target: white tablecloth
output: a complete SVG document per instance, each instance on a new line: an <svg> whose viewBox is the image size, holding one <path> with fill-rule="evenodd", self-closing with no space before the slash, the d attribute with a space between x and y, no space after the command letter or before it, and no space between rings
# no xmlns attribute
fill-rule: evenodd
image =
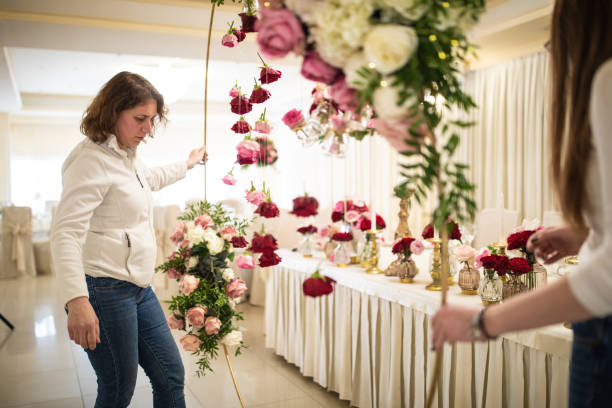
<svg viewBox="0 0 612 408"><path fill-rule="evenodd" d="M430 351L430 318L440 304L440 293L427 291L423 287L430 282L427 266L431 255L422 255L415 260L421 271L413 284L403 284L395 277L366 275L360 267L336 268L322 258L305 259L287 250L279 250L283 262L270 270L266 291L266 345L290 362L298 366L303 375L311 377L318 383L359 407L422 407L425 403L427 386L433 371L434 353ZM566 407L572 332L559 324L537 330L507 335L491 342L445 346L443 364L443 379L437 394L440 399L434 407ZM333 294L315 299L302 295L301 284L321 264L322 272L337 281ZM449 302L479 305L479 296L463 296L455 284L449 290Z"/></svg>

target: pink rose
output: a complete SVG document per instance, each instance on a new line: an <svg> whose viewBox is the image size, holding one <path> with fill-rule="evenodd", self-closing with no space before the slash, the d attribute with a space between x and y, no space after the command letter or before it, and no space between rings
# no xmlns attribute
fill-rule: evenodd
<svg viewBox="0 0 612 408"><path fill-rule="evenodd" d="M237 233L236 229L231 226L227 226L221 230L220 234L223 239L229 241L235 236L237 235Z"/></svg>
<svg viewBox="0 0 612 408"><path fill-rule="evenodd" d="M263 202L265 201L266 197L265 193L258 191L251 191L247 190L246 193L246 200L250 203L255 205L258 206Z"/></svg>
<svg viewBox="0 0 612 408"><path fill-rule="evenodd" d="M353 111L358 107L359 101L357 97L356 90L348 85L343 75L338 79L337 79L329 89L330 96L338 105L343 111Z"/></svg>
<svg viewBox="0 0 612 408"><path fill-rule="evenodd" d="M481 253L476 256L475 259L474 266L477 268L481 268L482 266L482 258L491 255L490 249L484 248Z"/></svg>
<svg viewBox="0 0 612 408"><path fill-rule="evenodd" d="M212 219L208 214L204 214L195 218L194 221L195 225L198 225L202 227L202 229L206 229L210 228L214 226L214 223Z"/></svg>
<svg viewBox="0 0 612 408"><path fill-rule="evenodd" d="M174 268L170 268L166 271L168 278L173 279L180 279L180 278L182 275L179 271Z"/></svg>
<svg viewBox="0 0 612 408"><path fill-rule="evenodd" d="M331 228L328 226L323 226L319 231L319 236L323 238L325 238L329 236L331 231Z"/></svg>
<svg viewBox="0 0 612 408"><path fill-rule="evenodd" d="M240 91L241 90L237 87L234 87L230 90L229 95L232 99L233 98L237 97L239 95Z"/></svg>
<svg viewBox="0 0 612 408"><path fill-rule="evenodd" d="M200 279L192 275L188 274L184 275L179 284L180 288L183 293L183 294L188 295L195 291L197 288L199 284Z"/></svg>
<svg viewBox="0 0 612 408"><path fill-rule="evenodd" d="M170 238L171 241L177 244L183 240L185 235L187 231L187 226L185 222L178 222L175 226L174 230Z"/></svg>
<svg viewBox="0 0 612 408"><path fill-rule="evenodd" d="M246 290L247 289L246 282L240 279L235 279L230 282L230 283L226 285L226 294L227 294L229 298L237 298L241 296Z"/></svg>
<svg viewBox="0 0 612 408"><path fill-rule="evenodd" d="M255 30L258 31L257 39L260 49L264 55L273 58L282 58L292 51L302 49L304 45L304 35L301 23L289 9L275 9L265 8L260 11L260 18L255 25Z"/></svg>
<svg viewBox="0 0 612 408"><path fill-rule="evenodd" d="M412 254L419 255L423 252L424 248L424 247L423 243L419 240L415 240L411 242L410 246L410 250Z"/></svg>
<svg viewBox="0 0 612 408"><path fill-rule="evenodd" d="M244 269L250 269L254 268L254 261L252 257L247 255L240 255L236 257L235 262L238 267Z"/></svg>
<svg viewBox="0 0 612 408"><path fill-rule="evenodd" d="M184 321L185 320L176 318L174 315L170 315L167 320L168 326L172 329L183 329L184 327Z"/></svg>
<svg viewBox="0 0 612 408"><path fill-rule="evenodd" d="M345 220L350 223L354 223L355 222L359 219L360 215L357 211L351 210L352 211L347 211L345 215Z"/></svg>
<svg viewBox="0 0 612 408"><path fill-rule="evenodd" d="M204 327L205 317L208 309L204 306L194 306L187 311L186 317L189 322L194 328L199 329Z"/></svg>
<svg viewBox="0 0 612 408"><path fill-rule="evenodd" d="M271 130L271 126L268 122L262 121L257 121L255 124L254 130L257 132L265 134L269 134Z"/></svg>
<svg viewBox="0 0 612 408"><path fill-rule="evenodd" d="M188 334L181 338L180 342L182 346L185 351L194 352L198 351L202 342L201 341L197 336Z"/></svg>
<svg viewBox="0 0 612 408"><path fill-rule="evenodd" d="M426 137L430 137L433 141L434 136L428 129L425 123L420 124L415 130L424 137L416 138L411 135L409 130L415 121L415 118L391 119L384 119L380 117L372 119L372 125L376 131L378 133L382 136L398 151L415 151L416 149L412 146L406 144L404 140L416 141L420 143L424 143Z"/></svg>
<svg viewBox="0 0 612 408"><path fill-rule="evenodd" d="M236 178L233 176L229 174L226 174L222 179L223 183L224 183L228 185L235 185L236 183Z"/></svg>
<svg viewBox="0 0 612 408"><path fill-rule="evenodd" d="M471 247L467 245L462 245L455 248L454 253L455 258L460 262L464 262L474 258L476 254L476 251Z"/></svg>
<svg viewBox="0 0 612 408"><path fill-rule="evenodd" d="M260 150L260 145L256 141L245 139L237 145L236 149L238 153L238 160L241 164L249 162L252 164L257 162L257 158Z"/></svg>
<svg viewBox="0 0 612 408"><path fill-rule="evenodd" d="M179 247L185 249L183 248L188 248L190 245L190 241L186 239L185 239L180 243Z"/></svg>
<svg viewBox="0 0 612 408"><path fill-rule="evenodd" d="M204 324L205 332L209 335L213 335L218 333L221 326L221 322L217 317L211 316L207 318L206 317L205 326Z"/></svg>
<svg viewBox="0 0 612 408"><path fill-rule="evenodd" d="M341 133L345 131L346 127L346 123L344 119L344 115L343 115L339 113L330 117L331 120L333 128L337 131Z"/></svg>
<svg viewBox="0 0 612 408"><path fill-rule="evenodd" d="M285 114L282 118L283 123L293 130L304 125L304 117L301 110L296 109L292 109Z"/></svg>
<svg viewBox="0 0 612 408"><path fill-rule="evenodd" d="M235 47L238 43L238 41L237 37L233 34L225 34L222 38L221 42L223 46L231 48Z"/></svg>
<svg viewBox="0 0 612 408"><path fill-rule="evenodd" d="M313 81L331 84L336 78L340 74L341 70L329 64L324 60L320 56L315 50L311 50L305 53L301 69L301 74L306 78Z"/></svg>

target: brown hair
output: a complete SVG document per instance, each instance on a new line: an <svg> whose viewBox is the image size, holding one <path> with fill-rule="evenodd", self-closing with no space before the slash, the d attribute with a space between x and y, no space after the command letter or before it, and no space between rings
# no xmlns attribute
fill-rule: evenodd
<svg viewBox="0 0 612 408"><path fill-rule="evenodd" d="M157 123L165 123L167 119L167 109L164 103L163 97L148 80L137 74L125 71L117 74L106 83L95 97L84 113L80 128L82 133L94 142L99 143L105 142L109 135L115 133L115 124L120 113L125 110L130 109L151 99L155 100L157 104ZM155 127L154 123L149 136L153 136Z"/></svg>
<svg viewBox="0 0 612 408"><path fill-rule="evenodd" d="M612 0L556 0L553 14L551 34L552 97L550 139L552 182L556 192L564 219L572 226L584 227L583 210L587 204L585 183L587 170L592 147L589 120L589 107L592 81L597 69L608 59L612 57L612 37L609 30L609 23L612 16Z"/></svg>

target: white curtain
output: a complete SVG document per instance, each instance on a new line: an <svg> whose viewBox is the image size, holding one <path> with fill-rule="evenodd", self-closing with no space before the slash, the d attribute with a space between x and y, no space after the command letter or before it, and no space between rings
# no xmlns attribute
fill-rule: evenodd
<svg viewBox="0 0 612 408"><path fill-rule="evenodd" d="M496 207L499 191L504 193L506 208L517 210L522 218L542 218L544 211L554 209L552 196L548 178L548 164L546 138L548 125L549 88L548 53L542 52L480 70L468 72L465 78L465 89L479 106L467 116L478 124L464 132L459 154L470 166L471 179L476 185L475 197L479 208Z"/></svg>

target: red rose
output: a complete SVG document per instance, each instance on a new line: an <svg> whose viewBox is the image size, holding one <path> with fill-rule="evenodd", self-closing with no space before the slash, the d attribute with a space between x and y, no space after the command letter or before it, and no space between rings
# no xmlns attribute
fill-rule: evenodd
<svg viewBox="0 0 612 408"><path fill-rule="evenodd" d="M462 235L461 234L458 224L454 223L452 220L448 219L445 225L452 225L452 229L450 232L449 239L453 239L460 240ZM434 224L430 223L423 229L422 234L422 238L425 239L434 238L434 230L433 225Z"/></svg>
<svg viewBox="0 0 612 408"><path fill-rule="evenodd" d="M246 37L246 33L245 32L241 30L233 29L233 33L236 37L238 42L242 42Z"/></svg>
<svg viewBox="0 0 612 408"><path fill-rule="evenodd" d="M409 237L404 237L406 238L402 238L395 243L392 248L392 253L398 253L403 252L407 250L408 250L409 252L411 243L415 240L415 238Z"/></svg>
<svg viewBox="0 0 612 408"><path fill-rule="evenodd" d="M245 33L256 32L255 25L258 19L255 15L250 15L246 13L242 12L244 13L239 13L240 19L241 17L242 26L241 30Z"/></svg>
<svg viewBox="0 0 612 408"><path fill-rule="evenodd" d="M428 239L433 238L434 234L434 231L433 226L430 222L430 224L426 225L422 232L422 238L424 239Z"/></svg>
<svg viewBox="0 0 612 408"><path fill-rule="evenodd" d="M269 91L261 87L256 87L252 92L250 96L249 101L252 103L262 103L269 99L271 95Z"/></svg>
<svg viewBox="0 0 612 408"><path fill-rule="evenodd" d="M256 157L255 159L247 157L241 157L239 154L237 158L237 163L241 165L248 165L255 164L257 161Z"/></svg>
<svg viewBox="0 0 612 408"><path fill-rule="evenodd" d="M272 251L268 251L263 253L262 254L259 258L259 266L262 267L274 266L280 263L282 259L274 252Z"/></svg>
<svg viewBox="0 0 612 408"><path fill-rule="evenodd" d="M265 67L261 69L260 74L260 82L263 84L268 84L276 81L280 78L282 74L281 71L273 69L269 67Z"/></svg>
<svg viewBox="0 0 612 408"><path fill-rule="evenodd" d="M278 249L277 241L271 234L259 235L256 231L251 242L251 247L249 248L252 252L259 253L269 252Z"/></svg>
<svg viewBox="0 0 612 408"><path fill-rule="evenodd" d="M508 258L505 256L495 254L487 256L481 258L481 263L485 269L492 269L496 271L500 276L505 275L508 268Z"/></svg>
<svg viewBox="0 0 612 408"><path fill-rule="evenodd" d="M453 226L452 231L451 231L449 239L453 239L460 240L462 235L461 234L458 224L451 221L449 222L453 224ZM447 221L447 223L448 225L449 221Z"/></svg>
<svg viewBox="0 0 612 408"><path fill-rule="evenodd" d="M362 215L359 220L357 225L360 230L364 231L368 231L372 228L371 225L371 219L367 218ZM387 226L384 220L380 215L376 215L376 223L377 229L383 229Z"/></svg>
<svg viewBox="0 0 612 408"><path fill-rule="evenodd" d="M306 279L303 283L303 291L306 296L316 297L329 294L333 292L333 285L337 282L332 278L325 276L321 276L317 271L312 276Z"/></svg>
<svg viewBox="0 0 612 408"><path fill-rule="evenodd" d="M341 71L341 70L325 62L315 50L311 50L305 53L301 69L301 74L306 78L313 81L326 83L327 84L331 84L337 78Z"/></svg>
<svg viewBox="0 0 612 408"><path fill-rule="evenodd" d="M249 244L248 243L244 237L240 236L235 236L231 238L231 243L234 248L243 248L247 246Z"/></svg>
<svg viewBox="0 0 612 408"><path fill-rule="evenodd" d="M297 231L298 232L302 234L313 234L317 232L317 227L316 227L312 225L308 225L308 226L298 228Z"/></svg>
<svg viewBox="0 0 612 408"><path fill-rule="evenodd" d="M279 210L275 203L267 201L263 201L258 207L255 211L255 213L260 215L263 217L268 218L272 218L277 217L280 215Z"/></svg>
<svg viewBox="0 0 612 408"><path fill-rule="evenodd" d="M247 133L251 130L251 127L247 121L242 117L231 127L231 130L235 132L236 133L242 134Z"/></svg>
<svg viewBox="0 0 612 408"><path fill-rule="evenodd" d="M510 250L518 249L526 251L526 245L529 238L536 231L530 230L523 230L525 231L518 232L510 235L507 239L507 249Z"/></svg>
<svg viewBox="0 0 612 408"><path fill-rule="evenodd" d="M333 211L331 215L331 218L333 222L337 222L342 220L343 218L343 212Z"/></svg>
<svg viewBox="0 0 612 408"><path fill-rule="evenodd" d="M349 232L347 233L336 233L333 235L331 239L335 241L342 242L347 242L352 240L353 238L352 234Z"/></svg>
<svg viewBox="0 0 612 408"><path fill-rule="evenodd" d="M307 196L301 196L293 199L293 209L290 213L299 217L307 217L317 215L318 211L319 204L316 197Z"/></svg>
<svg viewBox="0 0 612 408"><path fill-rule="evenodd" d="M247 97L243 95L239 95L232 99L230 103L231 107L231 111L236 114L242 115L251 111L252 109L252 105Z"/></svg>
<svg viewBox="0 0 612 408"><path fill-rule="evenodd" d="M532 268L528 261L522 258L513 258L509 260L507 266L509 270L513 272L514 275L519 276L532 270Z"/></svg>

